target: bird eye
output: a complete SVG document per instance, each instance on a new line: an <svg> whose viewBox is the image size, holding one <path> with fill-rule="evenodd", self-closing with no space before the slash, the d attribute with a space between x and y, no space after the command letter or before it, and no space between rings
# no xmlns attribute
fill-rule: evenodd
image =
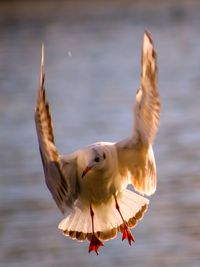
<svg viewBox="0 0 200 267"><path fill-rule="evenodd" d="M95 159L95 162L99 162L100 160L100 158L99 157L95 157L94 161Z"/></svg>
<svg viewBox="0 0 200 267"><path fill-rule="evenodd" d="M106 156L105 153L103 153L103 157L105 160Z"/></svg>

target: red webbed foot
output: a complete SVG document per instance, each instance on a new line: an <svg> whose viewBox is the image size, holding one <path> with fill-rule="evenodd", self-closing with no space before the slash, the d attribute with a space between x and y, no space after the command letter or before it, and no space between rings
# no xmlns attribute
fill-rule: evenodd
<svg viewBox="0 0 200 267"><path fill-rule="evenodd" d="M91 239L88 251L90 253L91 251L95 251L98 256L98 249L102 246L104 246L102 242L93 234Z"/></svg>
<svg viewBox="0 0 200 267"><path fill-rule="evenodd" d="M122 241L125 239L127 239L129 243L130 246L132 244L130 243L135 241L133 236L129 228L125 223L124 226L122 234Z"/></svg>

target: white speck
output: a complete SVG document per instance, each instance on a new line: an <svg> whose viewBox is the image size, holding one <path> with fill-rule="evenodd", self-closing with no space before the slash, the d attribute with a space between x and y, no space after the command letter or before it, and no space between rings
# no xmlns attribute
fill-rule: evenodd
<svg viewBox="0 0 200 267"><path fill-rule="evenodd" d="M68 51L68 56L71 57L72 56L71 51Z"/></svg>

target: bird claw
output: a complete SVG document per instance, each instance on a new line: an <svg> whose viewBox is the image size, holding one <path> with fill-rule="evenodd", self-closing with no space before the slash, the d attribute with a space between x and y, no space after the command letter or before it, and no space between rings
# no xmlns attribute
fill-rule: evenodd
<svg viewBox="0 0 200 267"><path fill-rule="evenodd" d="M122 241L125 239L127 239L129 243L130 246L132 244L130 243L135 241L133 236L129 228L125 223L124 226L122 236Z"/></svg>
<svg viewBox="0 0 200 267"><path fill-rule="evenodd" d="M93 234L91 239L88 251L90 253L91 251L95 251L98 256L98 249L102 246L104 246L102 242Z"/></svg>

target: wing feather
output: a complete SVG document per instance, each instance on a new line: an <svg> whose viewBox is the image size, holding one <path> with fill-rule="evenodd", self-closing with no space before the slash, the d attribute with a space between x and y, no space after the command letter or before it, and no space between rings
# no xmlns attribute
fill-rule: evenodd
<svg viewBox="0 0 200 267"><path fill-rule="evenodd" d="M145 32L144 37L142 51L142 62L141 84L139 90L137 91L135 104L134 109L134 130L133 134L136 139L140 139L143 143L148 144L152 144L157 132L159 123L160 111L160 101L157 82L157 60L152 38L148 32Z"/></svg>
<svg viewBox="0 0 200 267"><path fill-rule="evenodd" d="M50 191L52 196L60 210L64 213L67 207L72 205L76 196L76 188L72 188L70 181L72 180L76 181L76 161L74 157L69 157L67 162L63 160L59 154L55 145L54 138L54 134L52 121L51 114L48 102L46 101L45 88L44 58L44 48L42 45L41 73L39 89L35 112L35 121L38 139L39 145L39 149L43 166L45 177L46 184ZM73 182L73 186L77 185Z"/></svg>
<svg viewBox="0 0 200 267"><path fill-rule="evenodd" d="M145 31L144 35L142 51L142 58L141 65L142 63L141 84L139 90L137 91L134 109L134 128L131 137L121 141L116 144L118 155L120 169L122 176L131 176L130 181L136 190L142 194L150 195L154 193L156 189L156 167L152 145L158 129L160 112L160 102L157 81L157 70L156 53L154 48L153 41L149 33Z"/></svg>

